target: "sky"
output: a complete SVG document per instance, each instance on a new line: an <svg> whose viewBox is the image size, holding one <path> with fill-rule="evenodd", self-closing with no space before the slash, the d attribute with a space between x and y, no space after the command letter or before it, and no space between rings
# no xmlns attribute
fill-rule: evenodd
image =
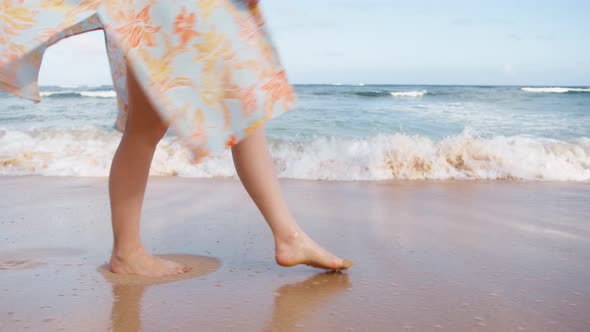
<svg viewBox="0 0 590 332"><path fill-rule="evenodd" d="M400 1L394 0L261 0L270 33L292 83L393 84L542 85L547 86L590 85L590 0L537 1L521 0L470 1L450 0L441 1L427 0ZM40 77L41 85L91 85L112 84L101 31L70 38L53 46L46 52Z"/></svg>

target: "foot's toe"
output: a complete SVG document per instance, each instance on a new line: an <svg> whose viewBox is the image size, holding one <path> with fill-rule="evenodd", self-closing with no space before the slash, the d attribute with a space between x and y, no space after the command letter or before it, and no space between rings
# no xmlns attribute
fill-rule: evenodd
<svg viewBox="0 0 590 332"><path fill-rule="evenodd" d="M347 259L343 259L341 265L340 264L341 268L342 269L346 269L350 268L353 264L351 260Z"/></svg>
<svg viewBox="0 0 590 332"><path fill-rule="evenodd" d="M191 271L192 268L190 266L184 265L180 265L182 266L179 266L177 270L177 274L180 274L185 273Z"/></svg>

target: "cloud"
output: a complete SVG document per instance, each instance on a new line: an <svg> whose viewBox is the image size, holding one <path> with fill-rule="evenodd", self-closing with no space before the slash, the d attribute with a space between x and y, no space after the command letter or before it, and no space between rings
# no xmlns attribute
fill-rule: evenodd
<svg viewBox="0 0 590 332"><path fill-rule="evenodd" d="M454 25L464 27L470 27L477 24L486 25L510 25L514 23L512 20L506 18L496 17L480 17L476 19L469 18L465 17L460 17L452 20L451 23Z"/></svg>
<svg viewBox="0 0 590 332"><path fill-rule="evenodd" d="M537 34L535 37L537 40L553 40L553 38L546 35Z"/></svg>
<svg viewBox="0 0 590 332"><path fill-rule="evenodd" d="M329 50L322 53L324 56L337 57L345 56L346 54L345 52L337 50Z"/></svg>
<svg viewBox="0 0 590 332"><path fill-rule="evenodd" d="M507 35L507 38L513 40L522 40L521 36L517 34L513 33L511 33Z"/></svg>
<svg viewBox="0 0 590 332"><path fill-rule="evenodd" d="M66 53L74 52L82 54L87 54L95 56L106 56L104 36L102 31L95 31L77 35L64 39L57 44L50 47L53 52L61 54Z"/></svg>
<svg viewBox="0 0 590 332"><path fill-rule="evenodd" d="M469 18L455 18L451 23L454 25L464 27L469 27L473 25L473 21Z"/></svg>
<svg viewBox="0 0 590 332"><path fill-rule="evenodd" d="M484 17L483 19L482 17L481 23L485 24L494 25L509 25L515 23L510 19L498 17Z"/></svg>
<svg viewBox="0 0 590 332"><path fill-rule="evenodd" d="M506 75L510 75L514 74L514 68L512 64L505 64L502 68L502 72Z"/></svg>

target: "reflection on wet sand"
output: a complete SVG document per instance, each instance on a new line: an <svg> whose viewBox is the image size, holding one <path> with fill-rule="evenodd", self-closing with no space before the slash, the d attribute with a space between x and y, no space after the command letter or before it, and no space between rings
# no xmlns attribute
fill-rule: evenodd
<svg viewBox="0 0 590 332"><path fill-rule="evenodd" d="M141 323L141 300L147 286L129 285L113 285L113 304L111 312L112 331L117 332L133 332L140 331Z"/></svg>
<svg viewBox="0 0 590 332"><path fill-rule="evenodd" d="M349 280L348 274L337 272L328 272L315 275L303 281L293 284L284 285L276 290L275 296L272 319L265 328L265 331L290 331L302 326L300 324L310 313L320 305L325 303L333 297L351 287Z"/></svg>
<svg viewBox="0 0 590 332"><path fill-rule="evenodd" d="M314 275L306 280L293 284L289 284L282 286L275 291L274 305L271 319L266 325L263 331L290 331L295 329L315 310L320 306L325 304L336 295L350 288L351 284L347 275L339 272L328 272ZM141 322L142 312L142 299L146 291L151 287L158 287L152 284L126 283L118 283L107 277L112 285L113 301L110 318L111 322L111 330L117 332L136 332L142 330ZM210 259L205 264L210 264L209 268L201 268L200 276L215 270L210 267L218 268L210 263L217 262L207 257L200 257L200 259ZM133 278L139 279L137 276Z"/></svg>
<svg viewBox="0 0 590 332"><path fill-rule="evenodd" d="M213 272L219 268L220 262L216 259L211 257L190 255L157 255L160 257L170 260L186 264L192 267L192 271L180 275L160 278L148 277L143 277L135 275L121 275L110 272L108 265L102 265L97 270L112 284L113 300L111 315L112 331L118 331L133 332L141 330L141 301L144 293L151 285L164 284L199 277Z"/></svg>

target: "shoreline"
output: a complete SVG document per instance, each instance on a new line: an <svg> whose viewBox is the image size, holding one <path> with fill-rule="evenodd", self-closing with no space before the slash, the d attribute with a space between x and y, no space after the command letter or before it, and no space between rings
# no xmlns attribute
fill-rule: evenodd
<svg viewBox="0 0 590 332"><path fill-rule="evenodd" d="M586 181L550 180L541 179L539 180L533 180L513 178L493 179L474 179L470 178L460 179L396 179L374 180L347 180L315 179L279 178L280 182L330 183L330 184L345 183L354 183L370 185L372 184L383 185L387 184L391 185L402 184L497 184L542 184L582 185L590 185L590 180ZM109 176L86 176L56 175L30 174L0 175L0 181L13 179L26 178L37 178L79 180L101 181L102 180L107 181ZM161 180L174 179L190 181L239 181L238 175L230 176L208 177L195 177L175 175L155 175L149 174L149 181L156 180Z"/></svg>

